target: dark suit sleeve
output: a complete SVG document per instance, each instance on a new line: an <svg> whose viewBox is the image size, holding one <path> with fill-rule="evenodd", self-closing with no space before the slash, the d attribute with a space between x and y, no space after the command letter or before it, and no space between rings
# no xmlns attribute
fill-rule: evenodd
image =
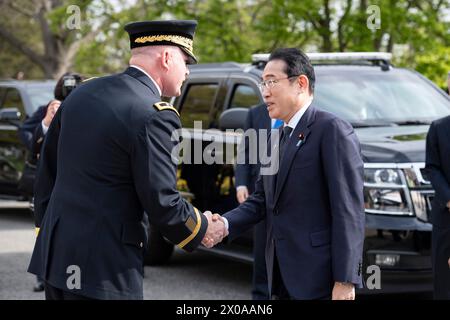
<svg viewBox="0 0 450 320"><path fill-rule="evenodd" d="M435 122L433 122L430 127L427 135L426 146L426 167L429 173L431 182L433 186L436 191L436 197L441 203L444 207L449 200L450 202L450 186L443 173L440 153L439 146L439 139Z"/></svg>
<svg viewBox="0 0 450 320"><path fill-rule="evenodd" d="M334 281L352 283L360 288L362 283L361 279L362 257L364 239L365 223L363 192L363 162L361 156L359 142L350 124L338 119L333 119L331 123L326 127L321 147L324 173L329 192L332 218L331 232L332 236L332 268Z"/></svg>
<svg viewBox="0 0 450 320"><path fill-rule="evenodd" d="M143 206L148 215L150 223L156 226L166 238L184 250L191 251L198 246L206 233L207 225L207 219L200 211L184 200L176 188L177 166L172 157L172 153L178 141L172 141L172 133L181 127L179 119L175 112L168 110L153 113L138 133L133 148L131 162L136 191Z"/></svg>
<svg viewBox="0 0 450 320"><path fill-rule="evenodd" d="M35 154L40 154L42 146L44 141L45 135L40 121L39 123L36 127L33 134L31 144L31 152Z"/></svg>
<svg viewBox="0 0 450 320"><path fill-rule="evenodd" d="M34 209L35 223L36 227L40 227L41 223L46 211L53 189L55 182L57 170L57 151L61 122L61 117L63 106L61 106L56 113L52 121L43 144L40 155L34 188L35 192L34 203Z"/></svg>
<svg viewBox="0 0 450 320"><path fill-rule="evenodd" d="M238 188L238 186L246 186L248 189L249 187L251 171L251 166L249 162L249 157L250 143L245 143L245 134L243 134L241 142L238 149L239 155L239 161L236 165L235 170L235 184ZM249 110L244 127L244 131L254 128L252 110ZM242 161L244 163L238 163Z"/></svg>
<svg viewBox="0 0 450 320"><path fill-rule="evenodd" d="M45 115L46 110L46 106L42 106L32 114L31 118L26 119L22 125L19 129L19 136L22 143L26 146L29 151L34 152L34 146L33 142L35 141L33 138L35 131L40 125Z"/></svg>
<svg viewBox="0 0 450 320"><path fill-rule="evenodd" d="M236 208L228 212L223 215L229 222L229 238L232 239L238 236L249 229L256 224L265 218L266 211L265 208L265 194L263 182L261 175L257 179L255 191L247 198L248 199Z"/></svg>

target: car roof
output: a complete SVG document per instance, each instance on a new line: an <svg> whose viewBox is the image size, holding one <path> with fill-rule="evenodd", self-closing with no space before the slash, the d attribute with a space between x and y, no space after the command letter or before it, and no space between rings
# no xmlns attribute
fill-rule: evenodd
<svg viewBox="0 0 450 320"><path fill-rule="evenodd" d="M325 63L313 64L313 66L316 73L343 72L362 72L367 73L371 72L375 73L384 72L389 73L396 72L414 72L413 70L402 68L398 68L390 65L389 69L384 69L379 65L359 63ZM226 62L222 63L209 63L193 65L189 67L191 72L195 74L224 72L235 73L250 73L255 75L261 77L263 70L255 65L231 62Z"/></svg>
<svg viewBox="0 0 450 320"><path fill-rule="evenodd" d="M9 86L7 87L23 88L31 86L40 86L45 85L54 86L56 82L57 81L49 79L43 80L24 80L4 79L0 79L0 86L3 87Z"/></svg>

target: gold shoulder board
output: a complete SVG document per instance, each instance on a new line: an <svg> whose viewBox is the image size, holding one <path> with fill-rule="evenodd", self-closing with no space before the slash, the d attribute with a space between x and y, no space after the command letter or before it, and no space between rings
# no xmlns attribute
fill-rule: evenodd
<svg viewBox="0 0 450 320"><path fill-rule="evenodd" d="M158 111L166 110L170 110L175 112L178 116L180 116L179 112L170 104L162 101L163 102L158 102L153 105Z"/></svg>

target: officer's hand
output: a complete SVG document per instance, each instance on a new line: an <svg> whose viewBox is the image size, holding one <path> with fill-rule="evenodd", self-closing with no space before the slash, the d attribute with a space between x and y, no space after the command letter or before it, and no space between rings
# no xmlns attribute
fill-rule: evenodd
<svg viewBox="0 0 450 320"><path fill-rule="evenodd" d="M237 189L237 194L236 192L237 200L240 203L242 203L248 198L249 194L247 187L243 186L239 186Z"/></svg>
<svg viewBox="0 0 450 320"><path fill-rule="evenodd" d="M447 207L450 212L450 201L447 202Z"/></svg>
<svg viewBox="0 0 450 320"><path fill-rule="evenodd" d="M355 289L353 284L349 283L335 282L332 292L332 300L355 300Z"/></svg>
<svg viewBox="0 0 450 320"><path fill-rule="evenodd" d="M45 126L48 127L49 127L54 116L58 109L61 104L61 101L55 99L50 102L47 108L46 114L44 119L43 120Z"/></svg>
<svg viewBox="0 0 450 320"><path fill-rule="evenodd" d="M228 235L228 232L222 219L215 216L213 220L213 214L209 211L203 212L208 221L208 225L206 233L202 241L203 245L208 248L211 248L218 243L221 242L224 237Z"/></svg>

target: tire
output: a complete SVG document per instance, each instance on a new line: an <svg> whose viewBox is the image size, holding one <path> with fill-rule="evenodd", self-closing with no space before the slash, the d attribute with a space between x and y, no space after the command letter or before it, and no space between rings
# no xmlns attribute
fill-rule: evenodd
<svg viewBox="0 0 450 320"><path fill-rule="evenodd" d="M149 229L149 233L147 250L144 257L144 265L160 265L168 262L172 254L174 249L174 245L165 240L157 229L150 225Z"/></svg>

